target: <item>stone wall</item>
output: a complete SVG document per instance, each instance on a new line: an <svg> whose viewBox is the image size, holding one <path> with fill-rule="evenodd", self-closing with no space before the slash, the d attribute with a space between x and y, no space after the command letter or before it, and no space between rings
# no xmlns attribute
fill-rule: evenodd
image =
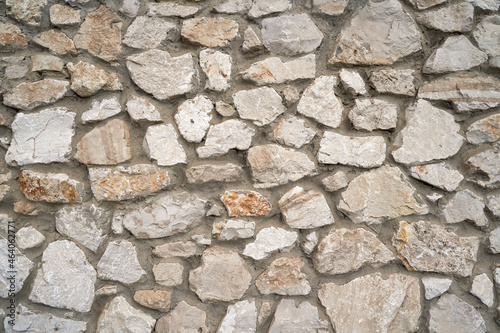
<svg viewBox="0 0 500 333"><path fill-rule="evenodd" d="M500 268L495 267L500 249L500 145L500 21L498 0L211 0L189 1L98 0L7 0L0 3L0 237L0 311L7 332L353 332L497 332L497 290L500 285Z"/></svg>

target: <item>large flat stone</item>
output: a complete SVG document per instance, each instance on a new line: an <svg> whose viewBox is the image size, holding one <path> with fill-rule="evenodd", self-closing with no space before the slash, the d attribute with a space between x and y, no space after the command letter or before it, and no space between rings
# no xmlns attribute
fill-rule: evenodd
<svg viewBox="0 0 500 333"><path fill-rule="evenodd" d="M493 15L484 17L479 23L474 31L473 35L480 49L487 53L489 56L489 62L490 66L498 68L500 67L500 46L498 42L498 36L500 33L500 15Z"/></svg>
<svg viewBox="0 0 500 333"><path fill-rule="evenodd" d="M441 8L417 14L416 18L419 23L429 28L447 32L468 32L472 29L474 18L474 8L470 3L464 2L452 4Z"/></svg>
<svg viewBox="0 0 500 333"><path fill-rule="evenodd" d="M66 65L71 76L71 89L77 94L82 97L89 97L101 90L108 91L119 91L124 89L116 73L109 72L88 62L80 61L75 64L70 62Z"/></svg>
<svg viewBox="0 0 500 333"><path fill-rule="evenodd" d="M7 15L13 17L18 21L25 24L32 26L40 26L42 22L42 7L46 7L48 0L6 0L5 3L7 7Z"/></svg>
<svg viewBox="0 0 500 333"><path fill-rule="evenodd" d="M45 31L34 37L33 36L32 42L37 45L50 50L50 52L56 55L61 56L70 54L75 55L78 53L75 47L73 42L65 33L58 29L53 29L51 30Z"/></svg>
<svg viewBox="0 0 500 333"><path fill-rule="evenodd" d="M47 78L33 83L21 83L4 96L3 104L18 109L29 111L37 107L52 104L63 98L65 94L68 90L69 82L64 80L60 80Z"/></svg>
<svg viewBox="0 0 500 333"><path fill-rule="evenodd" d="M233 94L233 98L234 104L239 114L242 119L248 119L253 121L255 125L260 126L266 125L272 122L281 114L285 112L285 108L282 103L282 99L278 93L273 88L267 87L255 88L257 89L239 91Z"/></svg>
<svg viewBox="0 0 500 333"><path fill-rule="evenodd" d="M152 332L156 322L155 318L146 313L131 306L123 296L117 296L106 302L99 312L99 316L97 322L96 332L121 332L125 333L142 332Z"/></svg>
<svg viewBox="0 0 500 333"><path fill-rule="evenodd" d="M183 147L179 142L177 133L172 124L162 124L160 125L149 126L143 141L143 148L151 159L156 160L159 166L170 166L182 163L186 163L187 156Z"/></svg>
<svg viewBox="0 0 500 333"><path fill-rule="evenodd" d="M257 309L254 301L244 300L228 306L227 312L220 324L219 328L217 333L255 333L257 326Z"/></svg>
<svg viewBox="0 0 500 333"><path fill-rule="evenodd" d="M220 47L228 45L238 34L239 25L235 20L223 17L199 17L191 19L184 20L181 31L181 35L192 43L208 47Z"/></svg>
<svg viewBox="0 0 500 333"><path fill-rule="evenodd" d="M480 312L475 307L460 299L455 295L446 293L439 298L438 302L433 305L430 310L429 329L430 332L443 333L466 333L471 332L486 333L487 329L483 318Z"/></svg>
<svg viewBox="0 0 500 333"><path fill-rule="evenodd" d="M453 198L449 199L442 209L443 214L447 223L451 224L466 221L471 221L478 227L487 227L489 223L484 211L485 205L483 199L473 192L467 189L457 192Z"/></svg>
<svg viewBox="0 0 500 333"><path fill-rule="evenodd" d="M61 173L43 173L30 170L24 170L19 173L18 182L19 188L26 198L33 201L42 201L54 203L66 203L81 202L84 194L84 184L74 179L70 178L67 174Z"/></svg>
<svg viewBox="0 0 500 333"><path fill-rule="evenodd" d="M205 145L197 148L196 151L200 158L208 158L215 157L227 154L231 149L246 150L251 146L253 136L255 135L256 131L253 127L247 125L247 123L237 119L230 119L220 123L209 127L205 141Z"/></svg>
<svg viewBox="0 0 500 333"><path fill-rule="evenodd" d="M124 240L112 241L107 246L97 265L97 276L102 280L111 280L120 282L126 285L132 284L140 280L146 273L142 268L137 257L137 252L135 247L131 242Z"/></svg>
<svg viewBox="0 0 500 333"><path fill-rule="evenodd" d="M411 176L424 182L442 189L446 191L454 191L459 185L464 178L461 173L457 170L453 168L446 162L442 162L440 163L430 164L411 167L410 172Z"/></svg>

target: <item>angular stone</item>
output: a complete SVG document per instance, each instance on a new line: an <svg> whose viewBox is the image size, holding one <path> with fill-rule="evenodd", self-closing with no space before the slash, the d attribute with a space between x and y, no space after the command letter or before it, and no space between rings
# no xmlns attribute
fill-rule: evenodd
<svg viewBox="0 0 500 333"><path fill-rule="evenodd" d="M272 144L267 144L253 147L248 150L247 159L250 166L254 183L254 187L259 188L268 188L286 184L290 182L296 181L306 176L315 175L317 172L314 162L310 160L306 154L290 149L284 148L278 145Z"/></svg>
<svg viewBox="0 0 500 333"><path fill-rule="evenodd" d="M453 294L446 293L439 298L438 302L433 305L430 309L429 330L430 332L443 333L465 333L469 332L486 333L487 331L485 323L481 313L468 303L463 301Z"/></svg>
<svg viewBox="0 0 500 333"><path fill-rule="evenodd" d="M293 231L288 231L284 229L278 228L272 226L272 227L265 228L259 231L254 242L246 245L242 254L255 260L262 260L268 258L273 253L278 251L287 252L293 248L298 239L298 233Z"/></svg>
<svg viewBox="0 0 500 333"><path fill-rule="evenodd" d="M500 25L500 15L491 15L483 18L476 27L473 33L474 38L478 44L479 48L488 54L490 58L489 62L490 66L500 68L500 47L499 43Z"/></svg>
<svg viewBox="0 0 500 333"><path fill-rule="evenodd" d="M438 225L425 221L421 221L410 224L402 220L399 224L399 229L393 238L393 244L406 268L410 271L435 272L446 274L452 274L465 277L470 276L477 258L477 254L479 246L479 241L478 237L460 237L454 233Z"/></svg>
<svg viewBox="0 0 500 333"><path fill-rule="evenodd" d="M453 4L434 10L428 11L424 13L418 13L416 16L417 21L421 24L429 28L446 32L468 32L472 29L474 17L474 9L472 5L466 2Z"/></svg>
<svg viewBox="0 0 500 333"><path fill-rule="evenodd" d="M191 239L197 243L199 245L206 246L210 246L212 243L212 239L208 236L203 235L205 234L198 234L191 236Z"/></svg>
<svg viewBox="0 0 500 333"><path fill-rule="evenodd" d="M326 177L324 177L321 181L324 186L325 186L325 190L330 191L328 192L333 192L346 187L347 186L349 182L346 174L342 171L338 171Z"/></svg>
<svg viewBox="0 0 500 333"><path fill-rule="evenodd" d="M143 147L147 154L151 159L156 160L159 166L170 166L186 162L187 157L184 149L178 140L178 135L172 124L159 125L149 126L143 141Z"/></svg>
<svg viewBox="0 0 500 333"><path fill-rule="evenodd" d="M142 332L152 332L156 322L156 319L142 311L135 308L130 305L123 296L117 296L108 301L99 311L99 316L97 320L97 325L96 332L121 332L125 333Z"/></svg>
<svg viewBox="0 0 500 333"><path fill-rule="evenodd" d="M473 172L477 173L477 177L470 179L471 181L475 182L484 187L489 188L496 188L500 187L500 148L492 148L476 154L469 158L465 163Z"/></svg>
<svg viewBox="0 0 500 333"><path fill-rule="evenodd" d="M118 61L118 55L122 53L121 42L121 34L122 22L119 17L105 5L101 5L98 9L87 14L85 20L81 25L79 30L73 39L77 48L86 50L91 54L113 64Z"/></svg>
<svg viewBox="0 0 500 333"><path fill-rule="evenodd" d="M442 278L425 277L421 279L424 286L425 292L425 297L427 301L441 295L449 289L452 283L452 279Z"/></svg>
<svg viewBox="0 0 500 333"><path fill-rule="evenodd" d="M79 312L90 312L94 297L94 285L96 281L96 272L91 264L87 259L83 251L76 246L73 242L66 240L59 240L49 244L43 253L41 264L34 281L31 292L29 296L29 300L36 303L40 303L58 308L63 308L73 310Z"/></svg>
<svg viewBox="0 0 500 333"><path fill-rule="evenodd" d="M310 233L306 235L305 240L300 244L303 251L308 255L310 255L315 249L319 241L317 234L317 232L310 232Z"/></svg>
<svg viewBox="0 0 500 333"><path fill-rule="evenodd" d="M445 2L447 1L445 0L409 0L410 3L419 10L421 10L429 8Z"/></svg>
<svg viewBox="0 0 500 333"><path fill-rule="evenodd" d="M313 0L313 12L328 15L337 16L343 14L350 0Z"/></svg>
<svg viewBox="0 0 500 333"><path fill-rule="evenodd" d="M34 216L38 215L39 211L35 208L37 207L31 203L30 202L21 200L22 201L15 202L13 206L14 212L18 213L23 215Z"/></svg>
<svg viewBox="0 0 500 333"><path fill-rule="evenodd" d="M341 211L345 212L354 223L380 224L386 220L408 215L416 214L420 215L428 213L429 209L398 167L383 166L382 167L363 173L350 182L348 187L342 194L342 198L337 207Z"/></svg>
<svg viewBox="0 0 500 333"><path fill-rule="evenodd" d="M252 120L255 125L260 126L266 125L272 122L281 114L285 112L285 108L282 103L282 99L278 93L273 88L267 87L255 88L257 89L239 91L233 94L233 98L234 104L241 118Z"/></svg>
<svg viewBox="0 0 500 333"><path fill-rule="evenodd" d="M252 5L248 14L251 18L257 18L271 14L276 13L283 12L291 9L292 5L291 0L278 0L270 2L266 0L254 0Z"/></svg>
<svg viewBox="0 0 500 333"><path fill-rule="evenodd" d="M450 199L443 209L443 214L447 224L456 223L464 221L472 221L477 227L486 227L489 223L484 211L485 205L483 199L471 191L467 189L457 193L452 199Z"/></svg>
<svg viewBox="0 0 500 333"><path fill-rule="evenodd" d="M259 310L257 321L259 326L265 323L271 314L272 313L272 309L273 303L268 301L263 301Z"/></svg>
<svg viewBox="0 0 500 333"><path fill-rule="evenodd" d="M470 292L473 295L479 298L483 303L489 307L493 306L495 300L494 293L494 289L493 282L489 278L486 273L484 273L475 276L473 280Z"/></svg>
<svg viewBox="0 0 500 333"><path fill-rule="evenodd" d="M12 125L12 131L13 135L11 144L5 156L5 160L7 164L20 166L39 163L46 164L53 162L68 162L72 151L71 143L75 132L75 113L70 112L65 108L59 108L47 109L38 113L28 114L22 113L18 113Z"/></svg>
<svg viewBox="0 0 500 333"><path fill-rule="evenodd" d="M29 275L34 263L15 247L15 238L11 244L12 237L9 237L8 240L0 236L0 259L2 260L0 264L0 297L5 298L12 298L13 294L17 294L23 287L25 281ZM11 279L12 271L16 271L14 280ZM6 229L11 230L11 222Z"/></svg>
<svg viewBox="0 0 500 333"><path fill-rule="evenodd" d="M294 147L299 148L306 144L310 143L315 136L316 135L316 131L310 127L308 125L304 120L293 116L287 118L283 118L277 125L274 129L273 132L274 139L278 141L281 144Z"/></svg>
<svg viewBox="0 0 500 333"><path fill-rule="evenodd" d="M135 247L131 242L124 240L109 242L104 253L97 264L97 273L100 280L111 280L120 282L127 285L132 284L140 280L146 273L142 268L137 257L137 252Z"/></svg>
<svg viewBox="0 0 500 333"><path fill-rule="evenodd" d="M227 312L220 325L217 333L252 333L256 332L257 320L257 309L255 305L255 301L244 300L228 306Z"/></svg>
<svg viewBox="0 0 500 333"><path fill-rule="evenodd" d="M62 56L68 54L75 55L78 53L75 47L73 42L66 34L56 28L51 30L42 32L42 33L32 38L33 43L47 49L52 53L58 56Z"/></svg>
<svg viewBox="0 0 500 333"><path fill-rule="evenodd" d="M354 108L350 110L348 116L356 130L366 130L370 131L377 130L390 130L395 128L397 124L398 114L398 105L376 98L368 98L364 99L356 99Z"/></svg>
<svg viewBox="0 0 500 333"><path fill-rule="evenodd" d="M459 185L464 178L461 173L457 170L453 169L449 164L445 162L430 164L411 167L410 172L411 176L424 182L447 191L454 191Z"/></svg>
<svg viewBox="0 0 500 333"><path fill-rule="evenodd" d="M351 165L364 168L370 168L379 166L384 163L386 156L386 144L383 136L376 136L358 137L346 136L332 132L326 131L323 135L318 153L318 162L328 164L338 164Z"/></svg>
<svg viewBox="0 0 500 333"><path fill-rule="evenodd" d="M195 81L197 80L197 75L193 58L189 52L173 58L167 51L153 49L127 57L126 64L132 79L141 89L148 93L153 95L157 100L164 100L191 92L194 88Z"/></svg>
<svg viewBox="0 0 500 333"><path fill-rule="evenodd" d="M22 83L16 86L11 92L4 95L3 104L14 108L29 111L37 107L52 104L64 97L64 96L68 89L69 82L64 80L48 79L44 79L39 81L31 83Z"/></svg>
<svg viewBox="0 0 500 333"><path fill-rule="evenodd" d="M486 204L488 208L492 213L494 216L499 217L500 217L500 195L488 195L487 198L487 204Z"/></svg>
<svg viewBox="0 0 500 333"><path fill-rule="evenodd" d="M54 203L64 203L81 202L84 194L84 184L74 179L70 178L67 174L61 173L43 173L30 170L24 170L19 173L18 182L19 188L26 198L33 201L42 201Z"/></svg>
<svg viewBox="0 0 500 333"><path fill-rule="evenodd" d="M5 68L5 78L10 79L19 79L25 77L28 72L29 72L29 68L27 66L23 65L13 65Z"/></svg>
<svg viewBox="0 0 500 333"><path fill-rule="evenodd" d="M136 237L140 239L161 238L173 235L184 231L202 222L205 215L205 205L206 201L193 194L186 192L169 192L168 194L160 197L149 203L142 208L128 213L124 216L123 225L128 230Z"/></svg>
<svg viewBox="0 0 500 333"><path fill-rule="evenodd" d="M207 158L219 156L227 154L231 149L246 150L251 146L252 138L255 134L256 130L240 120L234 119L230 119L216 125L211 125L208 131L204 146L200 146L195 150L200 158Z"/></svg>
<svg viewBox="0 0 500 333"><path fill-rule="evenodd" d="M394 260L395 256L374 234L361 228L351 230L343 228L331 230L329 234L321 240L314 255L313 263L315 268L319 273L331 275L342 274L353 272L365 267L375 267L377 268Z"/></svg>
<svg viewBox="0 0 500 333"><path fill-rule="evenodd" d="M273 261L267 269L256 279L255 284L260 293L266 295L273 294L293 296L296 295L308 295L312 290L305 274L301 272L304 262L299 258L289 258L283 257Z"/></svg>
<svg viewBox="0 0 500 333"><path fill-rule="evenodd" d="M123 0L122 6L120 7L119 11L125 15L132 18L136 17L139 11L141 6L141 2L138 0Z"/></svg>
<svg viewBox="0 0 500 333"><path fill-rule="evenodd" d="M200 60L200 66L207 78L205 89L216 91L224 91L230 88L232 57L228 54L213 50L207 49L201 51L199 56Z"/></svg>
<svg viewBox="0 0 500 333"><path fill-rule="evenodd" d="M489 251L492 253L496 254L500 253L500 228L497 228L492 231L491 231L488 241L489 239ZM17 238L17 233L16 236Z"/></svg>
<svg viewBox="0 0 500 333"><path fill-rule="evenodd" d="M214 10L219 13L232 14L247 12L252 6L253 0L226 0L226 1L214 7Z"/></svg>
<svg viewBox="0 0 500 333"><path fill-rule="evenodd" d="M498 11L500 4L497 0L466 0L471 3L476 7L478 7L485 10L496 11Z"/></svg>
<svg viewBox="0 0 500 333"><path fill-rule="evenodd" d="M7 15L14 17L18 21L25 24L36 27L41 25L42 17L42 7L46 6L48 1L46 0L6 0L5 3L7 7Z"/></svg>
<svg viewBox="0 0 500 333"><path fill-rule="evenodd" d="M155 279L156 283L168 287L172 287L180 285L183 283L183 276L184 268L182 264L178 263L160 263L153 266L153 272Z"/></svg>
<svg viewBox="0 0 500 333"><path fill-rule="evenodd" d="M253 28L249 27L245 30L244 35L244 40L242 46L242 51L245 52L256 52L261 50L263 46L262 42L259 37L259 35L255 32Z"/></svg>
<svg viewBox="0 0 500 333"><path fill-rule="evenodd" d="M27 226L29 227L24 227L20 229L16 232L16 246L20 249L24 250L25 249L29 249L37 247L43 244L45 240L45 236L37 230L31 226Z"/></svg>
<svg viewBox="0 0 500 333"><path fill-rule="evenodd" d="M302 302L297 306L294 299L282 299L278 305L273 320L269 329L268 333L293 332L313 333L320 332L327 332L329 328L329 323L325 320L321 320L319 317L318 308L306 301Z"/></svg>
<svg viewBox="0 0 500 333"><path fill-rule="evenodd" d="M160 318L157 322L155 329L155 333L169 333L186 332L208 333L209 329L206 325L206 313L194 306L191 306L184 301L180 301L175 308L166 315Z"/></svg>
<svg viewBox="0 0 500 333"><path fill-rule="evenodd" d="M319 298L327 313L337 333L358 332L416 332L419 327L419 321L421 313L419 280L411 276L400 274L391 274L384 280L379 272L357 278L343 285L332 283L323 284L318 293Z"/></svg>
<svg viewBox="0 0 500 333"><path fill-rule="evenodd" d="M50 7L50 20L52 24L56 26L60 26L75 25L80 24L81 19L80 14L80 10L71 8L72 7L57 4Z"/></svg>
<svg viewBox="0 0 500 333"><path fill-rule="evenodd" d="M32 71L35 72L49 71L62 72L64 65L64 61L56 56L44 54L39 54L31 57L32 63Z"/></svg>
<svg viewBox="0 0 500 333"><path fill-rule="evenodd" d="M215 104L217 113L224 117L229 117L235 114L236 111L234 107L222 101L217 101Z"/></svg>
<svg viewBox="0 0 500 333"><path fill-rule="evenodd" d="M366 95L367 93L364 80L358 72L353 70L341 69L339 75L341 81L344 88L349 94L354 95Z"/></svg>
<svg viewBox="0 0 500 333"><path fill-rule="evenodd" d="M241 180L244 172L242 166L231 163L224 164L203 164L199 165L191 166L186 169L186 177L189 183L199 184L209 182L236 182Z"/></svg>
<svg viewBox="0 0 500 333"><path fill-rule="evenodd" d="M435 107L427 101L420 99L406 110L406 126L396 135L395 145L400 147L393 151L392 155L397 162L406 164L419 163L423 163L438 159L444 159L454 155L458 152L464 142L464 138L459 133L460 129L460 125L455 122L453 115L441 109Z"/></svg>
<svg viewBox="0 0 500 333"><path fill-rule="evenodd" d="M254 63L245 71L241 72L243 79L251 81L260 86L272 84L279 84L302 79L314 79L316 72L316 58L314 54L310 54L305 56L285 62L283 62L279 57L270 57Z"/></svg>
<svg viewBox="0 0 500 333"><path fill-rule="evenodd" d="M272 206L264 196L257 192L253 191L249 191L241 190L238 191L232 190L225 192L221 199L225 206L228 212L229 216L262 216L266 214L272 210Z"/></svg>
<svg viewBox="0 0 500 333"><path fill-rule="evenodd" d="M77 64L69 63L66 65L71 76L71 89L81 97L89 97L101 90L110 91L119 91L124 89L116 73L106 71L88 62L79 61Z"/></svg>
<svg viewBox="0 0 500 333"><path fill-rule="evenodd" d="M170 40L179 31L177 25L175 24L156 17L138 16L127 29L127 31L123 39L124 44L130 47L138 49L152 49L157 47L170 36Z"/></svg>
<svg viewBox="0 0 500 333"><path fill-rule="evenodd" d="M94 100L91 105L91 109L86 111L82 114L81 119L83 124L90 122L94 122L106 119L111 117L121 112L122 111L120 103L117 97L113 97L108 99L104 99L100 101Z"/></svg>
<svg viewBox="0 0 500 333"><path fill-rule="evenodd" d="M190 241L184 242L178 241L180 242L174 242L156 246L152 252L155 256L163 258L179 257L183 258L187 258L193 256L198 253L197 247L194 243Z"/></svg>
<svg viewBox="0 0 500 333"><path fill-rule="evenodd" d="M469 142L476 145L487 143L496 142L500 137L500 113L496 113L485 118L479 120L473 123L468 127L466 135Z"/></svg>
<svg viewBox="0 0 500 333"><path fill-rule="evenodd" d="M4 47L8 49L21 47L27 45L26 36L22 32L20 28L15 25L6 23L0 22L0 46Z"/></svg>
<svg viewBox="0 0 500 333"><path fill-rule="evenodd" d="M197 268L190 271L189 278L189 285L191 290L197 294L199 298L203 301L211 300L228 301L240 299L249 287L252 277L248 268L237 252L220 247L213 247L204 251L201 260L201 265Z"/></svg>
<svg viewBox="0 0 500 333"><path fill-rule="evenodd" d="M416 89L414 83L414 75L415 71L412 69L385 69L383 70L379 70L372 72L369 77L370 82L379 93L385 93L401 95L411 96L415 95Z"/></svg>
<svg viewBox="0 0 500 333"><path fill-rule="evenodd" d="M210 121L212 117L213 104L211 100L201 94L192 99L189 99L180 104L174 118L178 126L179 131L186 141L198 143L202 141L210 125Z"/></svg>
<svg viewBox="0 0 500 333"><path fill-rule="evenodd" d="M173 17L179 17L183 18L187 17L192 16L198 12L200 8L193 6L187 6L181 5L177 3L170 3L163 2L159 3L146 3L147 16Z"/></svg>
<svg viewBox="0 0 500 333"><path fill-rule="evenodd" d="M333 76L320 76L314 80L314 82L306 88L297 106L297 111L305 116L313 118L320 123L334 128L339 127L343 119L343 112L344 108L340 99L335 94L334 88L337 84L337 79Z"/></svg>
<svg viewBox="0 0 500 333"><path fill-rule="evenodd" d="M134 293L133 299L138 303L143 306L162 312L168 312L170 309L170 305L172 292L168 291L160 290L139 290Z"/></svg>
<svg viewBox="0 0 500 333"><path fill-rule="evenodd" d="M110 213L103 209L92 204L82 206L63 208L57 211L55 216L57 232L74 240L91 250L91 251L96 252L101 245L106 241L110 223L111 216Z"/></svg>
<svg viewBox="0 0 500 333"><path fill-rule="evenodd" d="M181 31L181 35L192 43L208 47L222 47L228 45L237 36L239 27L238 23L234 20L222 17L199 17L191 19L184 20Z"/></svg>
<svg viewBox="0 0 500 333"><path fill-rule="evenodd" d="M223 212L224 209L219 205L215 203L214 202L208 211L207 210L206 216L221 216Z"/></svg>
<svg viewBox="0 0 500 333"><path fill-rule="evenodd" d="M221 221L214 223L212 231L212 235L216 238L223 241L228 241L238 239L244 239L249 238L254 236L255 230L255 222L249 222L242 220L229 219L225 221Z"/></svg>
<svg viewBox="0 0 500 333"><path fill-rule="evenodd" d="M162 121L161 115L153 104L147 98L135 96L127 101L126 105L126 109L128 113L132 120L136 122L143 121L159 122Z"/></svg>
<svg viewBox="0 0 500 333"><path fill-rule="evenodd" d="M306 13L291 15L284 15L276 17L267 18L262 21L262 28L261 32L264 46L273 54L282 54L288 56L313 52L318 48L322 41L323 37L322 33Z"/></svg>
<svg viewBox="0 0 500 333"><path fill-rule="evenodd" d="M105 285L95 291L95 296L112 296L117 294L118 292L118 290L117 285Z"/></svg>
<svg viewBox="0 0 500 333"><path fill-rule="evenodd" d="M95 128L83 136L76 146L77 151L74 157L81 163L85 164L112 165L124 162L131 158L130 143L129 145L130 138L129 129L126 123L122 120L114 119L101 126ZM95 147L102 147L96 151Z"/></svg>

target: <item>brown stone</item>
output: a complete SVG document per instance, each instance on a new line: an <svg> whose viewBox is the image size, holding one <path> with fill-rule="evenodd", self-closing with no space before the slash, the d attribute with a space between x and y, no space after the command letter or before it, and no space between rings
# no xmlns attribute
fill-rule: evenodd
<svg viewBox="0 0 500 333"><path fill-rule="evenodd" d="M88 62L79 61L76 65L70 62L66 64L71 76L71 89L77 93L80 97L88 97L96 93L100 90L111 91L117 91L123 89L122 85L116 74L104 70Z"/></svg>
<svg viewBox="0 0 500 333"><path fill-rule="evenodd" d="M48 31L43 32L32 39L34 43L40 46L48 49L56 55L60 56L68 54L76 55L77 51L71 39L59 29L53 29Z"/></svg>
<svg viewBox="0 0 500 333"><path fill-rule="evenodd" d="M135 292L133 297L135 301L143 306L156 310L163 312L167 312L170 310L171 294L173 294L169 291L159 290L139 290Z"/></svg>
<svg viewBox="0 0 500 333"><path fill-rule="evenodd" d="M35 206L31 203L27 201L17 201L19 202L15 202L13 207L14 211L14 212L25 215L34 216L38 215L38 211Z"/></svg>
<svg viewBox="0 0 500 333"><path fill-rule="evenodd" d="M81 202L84 189L83 183L70 178L67 174L57 173L44 173L28 170L24 170L19 173L18 180L19 187L27 199L34 201L42 201L54 203L56 202L61 203Z"/></svg>
<svg viewBox="0 0 500 333"><path fill-rule="evenodd" d="M268 202L266 198L259 193L254 191L245 191L241 190L237 191L232 190L230 191L226 191L221 198L222 201L226 207L230 216L262 216L268 213L272 209L272 205Z"/></svg>
<svg viewBox="0 0 500 333"><path fill-rule="evenodd" d="M239 26L233 19L218 17L213 18L203 17L199 17L184 21L181 32L181 35L193 43L209 47L220 47L228 45L237 35Z"/></svg>
<svg viewBox="0 0 500 333"><path fill-rule="evenodd" d="M260 293L267 295L271 293L281 295L309 295L311 288L305 274L301 272L301 268L304 266L304 262L299 258L288 258L285 257L274 260L268 268L256 279L255 284Z"/></svg>
<svg viewBox="0 0 500 333"><path fill-rule="evenodd" d="M15 87L10 93L6 94L3 101L5 105L18 109L25 110L31 110L39 106L51 104L61 99L68 90L69 82L64 80L49 79L45 79L32 83L22 83Z"/></svg>
<svg viewBox="0 0 500 333"><path fill-rule="evenodd" d="M18 47L27 45L27 41L25 36L22 32L20 28L12 24L7 24L0 21L0 46L5 47L17 48Z"/></svg>

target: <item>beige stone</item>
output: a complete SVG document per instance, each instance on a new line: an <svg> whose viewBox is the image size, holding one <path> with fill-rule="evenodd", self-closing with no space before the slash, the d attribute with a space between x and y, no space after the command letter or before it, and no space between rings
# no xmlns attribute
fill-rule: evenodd
<svg viewBox="0 0 500 333"><path fill-rule="evenodd" d="M118 91L124 89L116 73L109 72L88 62L80 61L75 64L70 62L66 65L71 76L71 89L81 97L88 97L93 95L102 89L106 91Z"/></svg>
<svg viewBox="0 0 500 333"><path fill-rule="evenodd" d="M246 191L240 190L238 191L232 190L225 192L221 199L225 206L228 211L229 216L261 216L266 214L272 210L272 206L264 196L257 192L253 191Z"/></svg>
<svg viewBox="0 0 500 333"><path fill-rule="evenodd" d="M159 319L155 327L155 333L177 333L184 332L208 333L209 329L206 325L206 313L194 306L189 305L184 301L180 301L174 309L164 316Z"/></svg>
<svg viewBox="0 0 500 333"><path fill-rule="evenodd" d="M59 173L43 173L30 170L24 170L19 173L18 180L19 188L26 198L33 201L42 201L56 203L68 203L81 202L84 194L84 187L83 183L71 178L67 174Z"/></svg>
<svg viewBox="0 0 500 333"><path fill-rule="evenodd" d="M183 258L187 258L193 256L198 253L196 244L190 241L185 242L180 241L176 242L168 243L159 245L154 248L152 252L155 256L163 258L179 257Z"/></svg>
<svg viewBox="0 0 500 333"><path fill-rule="evenodd" d="M67 91L68 90L69 82L64 80L50 79L44 79L39 81L31 83L22 83L18 85L9 93L5 94L3 102L6 105L18 109L29 111L39 106L42 106L54 103L63 98Z"/></svg>
<svg viewBox="0 0 500 333"><path fill-rule="evenodd" d="M267 87L258 88L249 90L242 90L233 94L233 101L240 117L244 119L252 120L255 125L260 126L266 125L272 122L281 114L285 112L285 108L282 102L282 98L273 88Z"/></svg>
<svg viewBox="0 0 500 333"><path fill-rule="evenodd" d="M68 55L66 54L76 55L77 51L71 39L59 29L54 29L47 31L43 32L32 39L34 43L42 47L49 49L51 53L59 56Z"/></svg>
<svg viewBox="0 0 500 333"><path fill-rule="evenodd" d="M209 49L201 51L199 56L200 58L200 66L207 78L205 89L216 91L224 91L230 88L231 79L232 57L228 54Z"/></svg>
<svg viewBox="0 0 500 333"><path fill-rule="evenodd" d="M231 19L222 17L196 17L198 18L189 19L184 21L181 31L181 36L193 43L208 47L220 47L228 45L237 35L239 26L237 22Z"/></svg>
<svg viewBox="0 0 500 333"><path fill-rule="evenodd" d="M328 332L329 325L327 320L321 320L319 317L318 308L307 301L303 301L297 305L294 299L282 299L276 309L273 320L269 329L268 333L296 332L307 333L319 333Z"/></svg>
<svg viewBox="0 0 500 333"><path fill-rule="evenodd" d="M417 14L416 18L418 22L429 28L440 30L446 32L468 32L472 29L474 17L474 8L470 3L464 2L453 4L434 10Z"/></svg>
<svg viewBox="0 0 500 333"><path fill-rule="evenodd" d="M63 60L55 56L43 54L39 54L31 57L32 63L32 71L52 71L59 72L63 71L64 64Z"/></svg>
<svg viewBox="0 0 500 333"><path fill-rule="evenodd" d="M170 310L171 292L162 290L139 290L134 293L133 299L138 303L143 306L162 312L167 312Z"/></svg>
<svg viewBox="0 0 500 333"><path fill-rule="evenodd" d="M6 23L0 22L0 46L7 48L16 48L21 47L27 45L26 36L22 32L20 28L15 25Z"/></svg>
<svg viewBox="0 0 500 333"><path fill-rule="evenodd" d="M14 17L18 21L31 26L40 26L42 22L42 8L47 5L48 0L6 0L5 3L7 7L7 15Z"/></svg>
<svg viewBox="0 0 500 333"><path fill-rule="evenodd" d="M144 312L135 308L128 303L124 296L118 296L111 299L100 309L97 323L96 332L120 332L124 333L141 332L152 332L156 322L155 318Z"/></svg>
<svg viewBox="0 0 500 333"><path fill-rule="evenodd" d="M160 263L153 266L153 272L155 279L156 283L168 287L172 287L180 285L183 283L183 276L184 268L182 264L178 263Z"/></svg>
<svg viewBox="0 0 500 333"><path fill-rule="evenodd" d="M80 14L80 10L71 8L72 7L57 4L50 7L50 19L51 23L57 26L75 25L80 23L81 19Z"/></svg>
<svg viewBox="0 0 500 333"><path fill-rule="evenodd" d="M350 0L313 0L313 11L319 13L328 15L337 16L342 14L346 8Z"/></svg>
<svg viewBox="0 0 500 333"><path fill-rule="evenodd" d="M273 261L267 269L256 279L255 284L260 293L266 295L273 294L293 296L294 295L309 295L311 288L306 276L301 270L305 263L299 258L289 258L283 257Z"/></svg>
<svg viewBox="0 0 500 333"><path fill-rule="evenodd" d="M457 170L453 169L449 164L445 162L430 164L411 167L410 172L411 176L424 182L432 185L447 191L454 191L459 185L464 178L461 173Z"/></svg>
<svg viewBox="0 0 500 333"><path fill-rule="evenodd" d="M179 32L177 25L157 17L139 16L130 24L124 37L123 38L123 43L130 47L138 49L151 49L159 47L162 42L168 39L169 40L175 39L175 37Z"/></svg>

